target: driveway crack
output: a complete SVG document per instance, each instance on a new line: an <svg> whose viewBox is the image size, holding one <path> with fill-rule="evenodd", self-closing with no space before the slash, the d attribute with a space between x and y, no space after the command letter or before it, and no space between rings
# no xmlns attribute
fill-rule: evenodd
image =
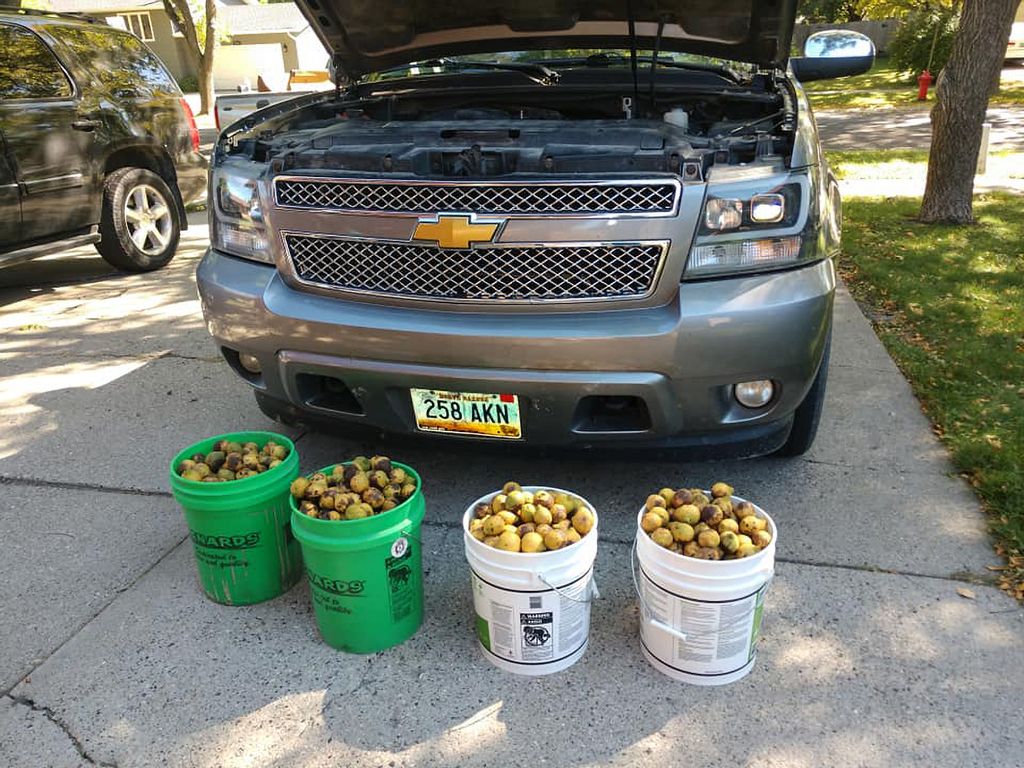
<svg viewBox="0 0 1024 768"><path fill-rule="evenodd" d="M219 363L223 359L219 356L197 356L169 351L158 355L157 359L174 359L212 363Z"/></svg>
<svg viewBox="0 0 1024 768"><path fill-rule="evenodd" d="M126 583L114 588L110 598L99 607L93 615L83 622L67 636L64 640L35 663L24 675L20 681L10 688L1 693L17 702L31 705L32 700L27 697L17 695L11 692L15 688L24 684L30 676L69 643L76 638L81 631L94 621L114 603L120 595L130 590L181 546L190 540L188 535L177 540L169 547L150 565Z"/></svg>
<svg viewBox="0 0 1024 768"><path fill-rule="evenodd" d="M30 698L8 693L6 697L16 704L27 707L32 711L43 715L63 732L83 760L90 765L99 766L105 768L117 768L116 763L99 761L92 757L86 750L81 740L73 733L68 725L49 707L39 704Z"/></svg>
<svg viewBox="0 0 1024 768"><path fill-rule="evenodd" d="M55 488L65 490L83 490L107 493L138 496L172 498L172 492L151 489L131 488L122 488L90 483L70 482L20 476L0 475L0 486L9 485Z"/></svg>
<svg viewBox="0 0 1024 768"><path fill-rule="evenodd" d="M32 356L39 359L58 358L69 360L88 360L105 359L116 360L122 359L137 360L143 360L147 362L154 362L159 360L168 359L214 363L220 363L222 358L215 355L191 355L172 351L132 353L98 349L86 351L75 351L61 350L53 352L41 351L32 351ZM18 350L10 350L14 354L20 354Z"/></svg>

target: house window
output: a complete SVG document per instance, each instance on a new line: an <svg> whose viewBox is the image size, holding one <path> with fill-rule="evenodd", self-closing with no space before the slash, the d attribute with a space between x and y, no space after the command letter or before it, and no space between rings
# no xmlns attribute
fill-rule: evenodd
<svg viewBox="0 0 1024 768"><path fill-rule="evenodd" d="M136 13L120 14L125 21L128 30L134 34L140 39L145 42L150 42L155 40L151 18L149 12L140 12Z"/></svg>

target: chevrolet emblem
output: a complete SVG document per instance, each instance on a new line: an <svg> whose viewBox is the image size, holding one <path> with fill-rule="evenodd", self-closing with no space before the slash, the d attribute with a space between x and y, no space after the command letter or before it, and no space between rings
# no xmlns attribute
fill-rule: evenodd
<svg viewBox="0 0 1024 768"><path fill-rule="evenodd" d="M476 243L492 241L502 222L475 222L473 215L445 215L441 214L432 220L420 219L413 233L413 240L433 241L442 248L465 249Z"/></svg>

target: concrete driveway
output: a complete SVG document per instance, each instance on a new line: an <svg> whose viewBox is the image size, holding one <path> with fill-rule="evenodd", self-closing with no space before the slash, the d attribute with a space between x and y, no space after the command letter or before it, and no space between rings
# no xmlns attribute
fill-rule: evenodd
<svg viewBox="0 0 1024 768"><path fill-rule="evenodd" d="M905 381L846 292L839 293L827 408L814 451L802 459L682 464L662 454L628 458L501 455L286 431L296 438L304 472L360 452L386 451L417 467L425 477L426 622L417 635L399 648L364 658L334 652L318 641L305 584L259 607L231 608L210 603L198 592L184 518L167 492L167 460L184 444L218 431L272 427L217 355L203 329L192 276L207 234L200 213L170 268L145 277L112 274L90 250L0 271L0 595L0 765L35 766L539 766L1012 766L1024 756L1024 611L988 583L995 560L976 499L953 471ZM648 666L640 654L630 560L634 510L650 490L670 483L705 484L723 478L770 511L780 526L777 569L768 600L760 656L750 677L723 688L696 688L668 680ZM468 575L458 519L466 503L509 478L576 489L590 498L602 513L597 573L603 597L594 608L590 650L571 670L542 679L521 679L493 669L474 648Z"/></svg>

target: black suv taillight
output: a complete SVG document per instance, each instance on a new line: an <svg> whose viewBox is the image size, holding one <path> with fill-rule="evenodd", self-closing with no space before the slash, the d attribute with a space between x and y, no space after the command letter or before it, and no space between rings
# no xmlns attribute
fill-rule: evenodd
<svg viewBox="0 0 1024 768"><path fill-rule="evenodd" d="M200 136L193 112L186 99L182 96L180 103L187 120L189 129L192 148L193 152L198 152L200 147Z"/></svg>

